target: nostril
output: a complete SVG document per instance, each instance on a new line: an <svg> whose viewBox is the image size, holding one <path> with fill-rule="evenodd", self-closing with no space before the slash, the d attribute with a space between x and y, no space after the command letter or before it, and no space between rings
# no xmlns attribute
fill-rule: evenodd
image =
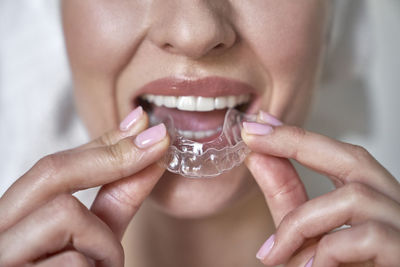
<svg viewBox="0 0 400 267"><path fill-rule="evenodd" d="M202 47L204 46L198 45L195 41L192 45L182 44L183 43L177 44L169 42L166 42L161 46L162 50L163 50L169 53L174 54L182 53L182 52L189 57L196 58L202 57L208 53L217 54L221 53L229 46L223 42L221 42L215 43L207 47Z"/></svg>
<svg viewBox="0 0 400 267"><path fill-rule="evenodd" d="M222 43L220 43L213 48L217 50L219 49L222 49L226 46Z"/></svg>
<svg viewBox="0 0 400 267"><path fill-rule="evenodd" d="M172 52L173 48L173 45L169 44L171 43L167 43L163 45L163 49L165 49L167 51Z"/></svg>

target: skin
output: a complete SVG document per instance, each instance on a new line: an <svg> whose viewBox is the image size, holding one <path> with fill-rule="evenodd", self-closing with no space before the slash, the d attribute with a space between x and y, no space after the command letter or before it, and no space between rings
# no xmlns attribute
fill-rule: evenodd
<svg viewBox="0 0 400 267"><path fill-rule="evenodd" d="M111 1L100 4L96 1L64 1L63 8L65 36L76 87L76 101L81 115L92 137L100 136L105 130L117 127L119 122L132 110L131 97L140 87L153 80L170 76L203 77L213 75L237 79L253 86L260 95L258 108L266 110L290 124L299 124L303 121L311 96L325 35L323 15L326 7L321 1L301 1L297 4L287 1L277 5L270 1L258 1L249 6L242 1L234 1L230 4L226 1L198 1L194 7L192 2L172 1ZM255 187L254 181L247 179L248 173L244 167L208 182L188 180L178 176L168 175L154 191L153 198L162 209L172 215L186 218L204 216L218 212ZM219 44L224 44L224 49L212 49ZM295 22L292 16L298 16Z"/></svg>
<svg viewBox="0 0 400 267"><path fill-rule="evenodd" d="M288 266L303 266L314 256L314 266L338 266L342 263L355 263L359 266L398 266L400 245L400 184L365 149L310 132L298 127L305 117L323 53L329 2L316 0L283 1L259 0L249 3L238 1L95 1L63 0L63 20L67 47L74 79L76 102L81 116L94 140L79 147L44 157L13 184L0 200L0 222L0 266L57 266L123 266L124 253L120 242L125 233L125 261L127 266L271 266L284 263ZM211 180L190 180L165 172L156 162L168 148L169 139L166 135L149 147L141 148L135 144L136 136L149 126L145 112L128 131L120 131L117 126L132 109L131 95L142 86L152 80L168 76L204 77L214 75L237 79L252 85L258 92L257 108L268 112L284 122L266 121L260 116L256 127L269 131L262 134L245 129L241 136L252 151L242 167ZM312 200L308 200L304 187L288 158L326 175L335 183L338 189ZM91 208L84 207L71 193L94 186L102 186ZM266 236L275 231L275 242L269 254L258 260L253 256ZM334 229L345 224L352 228L329 233ZM130 229L125 232L134 216Z"/></svg>

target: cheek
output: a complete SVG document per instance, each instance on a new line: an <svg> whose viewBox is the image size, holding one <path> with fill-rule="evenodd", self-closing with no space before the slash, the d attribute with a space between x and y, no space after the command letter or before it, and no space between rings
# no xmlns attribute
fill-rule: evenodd
<svg viewBox="0 0 400 267"><path fill-rule="evenodd" d="M91 135L96 136L115 126L119 120L115 105L115 83L117 74L127 63L134 51L143 31L141 14L144 8L138 1L132 1L64 0L62 4L62 10L65 39L74 81L76 102L79 112Z"/></svg>
<svg viewBox="0 0 400 267"><path fill-rule="evenodd" d="M71 55L71 63L73 68L83 69L86 73L107 75L111 76L128 63L129 57L134 51L144 32L143 22L144 18L143 16L145 7L140 5L139 1L100 1L88 0L84 1L76 0L65 0L63 3L63 18L64 28L68 49Z"/></svg>
<svg viewBox="0 0 400 267"><path fill-rule="evenodd" d="M264 67L274 73L283 73L292 74L301 71L299 68L315 61L318 56L325 27L326 7L325 1L317 0L299 0L294 2L292 1L283 1L279 4L264 1L260 6L246 7L242 9L241 21L241 33L247 40L257 55L261 60ZM254 14L251 16L245 14L247 14Z"/></svg>
<svg viewBox="0 0 400 267"><path fill-rule="evenodd" d="M326 26L325 21L327 6L325 1L307 0L309 1L298 0L300 1L282 1L279 5L270 1L263 1L258 8L246 6L242 7L241 24L241 33L248 42L259 61L269 80L267 91L272 91L271 95L264 97L262 108L278 116L287 122L297 124L302 120L312 92L323 49L324 35ZM255 14L249 17L244 14Z"/></svg>

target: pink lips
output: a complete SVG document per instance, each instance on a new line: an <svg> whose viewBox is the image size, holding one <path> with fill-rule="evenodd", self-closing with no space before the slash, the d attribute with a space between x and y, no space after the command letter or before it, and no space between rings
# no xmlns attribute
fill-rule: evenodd
<svg viewBox="0 0 400 267"><path fill-rule="evenodd" d="M159 79L151 82L145 85L136 93L135 97L144 94L153 94L177 96L194 96L213 97L231 95L249 94L256 95L257 93L253 87L246 83L231 79L213 76L205 77L206 78L195 79L171 77Z"/></svg>

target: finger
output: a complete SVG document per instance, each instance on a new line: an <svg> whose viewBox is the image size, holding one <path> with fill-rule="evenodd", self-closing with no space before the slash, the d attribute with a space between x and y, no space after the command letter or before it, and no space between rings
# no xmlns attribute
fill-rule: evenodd
<svg viewBox="0 0 400 267"><path fill-rule="evenodd" d="M90 210L95 213L98 217L108 225L118 238L120 241L129 223L138 210L142 203L152 190L157 182L164 172L166 170L157 164L153 164L138 173L132 176L103 186L99 192Z"/></svg>
<svg viewBox="0 0 400 267"><path fill-rule="evenodd" d="M336 267L343 263L348 263L372 261L375 265L371 266L389 267L400 266L400 232L383 223L371 221L324 236L319 243L317 247L312 266Z"/></svg>
<svg viewBox="0 0 400 267"><path fill-rule="evenodd" d="M53 266L62 267L92 267L95 265L92 265L82 253L75 251L66 251L49 258L41 261L35 264L29 265L27 266L42 267L55 267Z"/></svg>
<svg viewBox="0 0 400 267"><path fill-rule="evenodd" d="M88 257L99 262L100 266L123 266L123 250L121 245L107 225L86 209L87 208L71 195L64 194L59 196L44 206L32 213L0 235L0 251L4 252L0 258L0 266L19 266L33 261L43 256L55 253L71 246L76 250Z"/></svg>
<svg viewBox="0 0 400 267"><path fill-rule="evenodd" d="M129 136L134 136L138 134L144 130L148 127L148 118L147 114L143 110L141 106L139 106L129 114L127 116L121 123L120 127L118 129L114 129L91 141L74 149L81 150L87 149L101 146L110 146L117 143L121 140Z"/></svg>
<svg viewBox="0 0 400 267"><path fill-rule="evenodd" d="M155 162L164 154L168 147L169 139L166 133L165 125L161 124L148 129L140 134L136 138L130 137L126 138L113 145L104 147L97 147L80 151L72 151L59 153L48 156L39 161L35 166L9 188L0 200L0 211L8 216L0 216L0 231L11 225L37 206L58 194L63 193L72 193L79 190L110 183L138 172L144 168Z"/></svg>
<svg viewBox="0 0 400 267"><path fill-rule="evenodd" d="M278 157L291 158L312 169L331 177L335 177L342 184L353 182L357 182L366 184L400 202L400 185L398 181L369 154L364 148L341 142L332 139L321 135L305 131L304 129L285 125L276 127L266 126L265 124L251 123L247 123L245 128L242 132L243 139L252 151Z"/></svg>
<svg viewBox="0 0 400 267"><path fill-rule="evenodd" d="M288 213L303 203L307 200L307 195L304 186L292 164L286 159L274 157L257 153L251 153L247 158L245 162L250 171L261 189L264 195L272 216L276 225L279 225L283 217Z"/></svg>
<svg viewBox="0 0 400 267"><path fill-rule="evenodd" d="M319 236L345 224L356 225L369 220L379 221L392 226L396 229L400 229L400 206L397 202L378 192L362 184L351 183L334 191L311 200L301 206L289 214L283 219L276 232L274 246L268 255L262 261L271 265L286 262L305 241L311 238Z"/></svg>

